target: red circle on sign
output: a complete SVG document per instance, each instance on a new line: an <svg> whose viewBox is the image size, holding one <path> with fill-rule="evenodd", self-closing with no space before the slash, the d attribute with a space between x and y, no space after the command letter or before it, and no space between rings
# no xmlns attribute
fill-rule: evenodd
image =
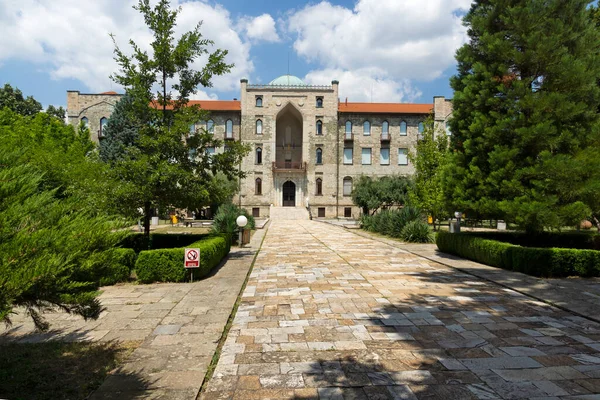
<svg viewBox="0 0 600 400"><path fill-rule="evenodd" d="M198 256L198 253L194 250L190 250L187 255L188 260L196 260Z"/></svg>

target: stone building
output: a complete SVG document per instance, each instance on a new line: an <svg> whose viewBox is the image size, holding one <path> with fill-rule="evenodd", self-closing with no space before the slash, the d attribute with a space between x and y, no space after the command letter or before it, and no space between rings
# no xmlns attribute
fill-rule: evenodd
<svg viewBox="0 0 600 400"><path fill-rule="evenodd" d="M353 184L360 175L379 176L396 174L409 175L415 172L406 155L414 148L426 118L431 114L438 126L445 127L452 110L451 102L443 97L435 97L430 104L339 102L337 80L326 86L308 85L295 76L284 75L266 84L249 84L246 79L241 79L241 98L228 101L190 101L211 112L210 119L197 125L225 140L239 140L251 145L252 150L242 163L241 168L247 172L247 177L241 181L237 202L255 216L269 216L274 207L309 208L314 218L333 217L358 218L360 210L352 202L350 195ZM97 94L84 94L70 90L67 95L67 110L69 123L76 125L82 121L88 125L95 141L102 140L102 127L120 96L113 92ZM219 148L208 152L220 152Z"/></svg>

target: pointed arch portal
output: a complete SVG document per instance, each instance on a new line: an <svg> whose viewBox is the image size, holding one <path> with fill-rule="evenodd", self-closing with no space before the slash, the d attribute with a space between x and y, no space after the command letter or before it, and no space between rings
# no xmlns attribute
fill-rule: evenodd
<svg viewBox="0 0 600 400"><path fill-rule="evenodd" d="M286 207L295 207L296 203L295 201L296 193L296 186L294 182L290 181L286 181L283 185L282 191L283 195L283 206Z"/></svg>

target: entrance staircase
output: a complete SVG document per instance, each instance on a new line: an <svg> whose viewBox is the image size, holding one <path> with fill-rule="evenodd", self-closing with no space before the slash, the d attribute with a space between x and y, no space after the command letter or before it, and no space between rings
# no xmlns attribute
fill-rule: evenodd
<svg viewBox="0 0 600 400"><path fill-rule="evenodd" d="M270 220L310 220L308 209L301 207L280 207L270 206Z"/></svg>

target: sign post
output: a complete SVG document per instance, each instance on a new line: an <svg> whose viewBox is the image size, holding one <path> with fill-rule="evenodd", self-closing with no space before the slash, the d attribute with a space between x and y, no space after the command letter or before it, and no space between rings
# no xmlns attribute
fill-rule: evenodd
<svg viewBox="0 0 600 400"><path fill-rule="evenodd" d="M199 268L200 264L200 249L196 248L185 248L184 259L184 267L187 269L191 269L191 282L193 283L193 268Z"/></svg>

